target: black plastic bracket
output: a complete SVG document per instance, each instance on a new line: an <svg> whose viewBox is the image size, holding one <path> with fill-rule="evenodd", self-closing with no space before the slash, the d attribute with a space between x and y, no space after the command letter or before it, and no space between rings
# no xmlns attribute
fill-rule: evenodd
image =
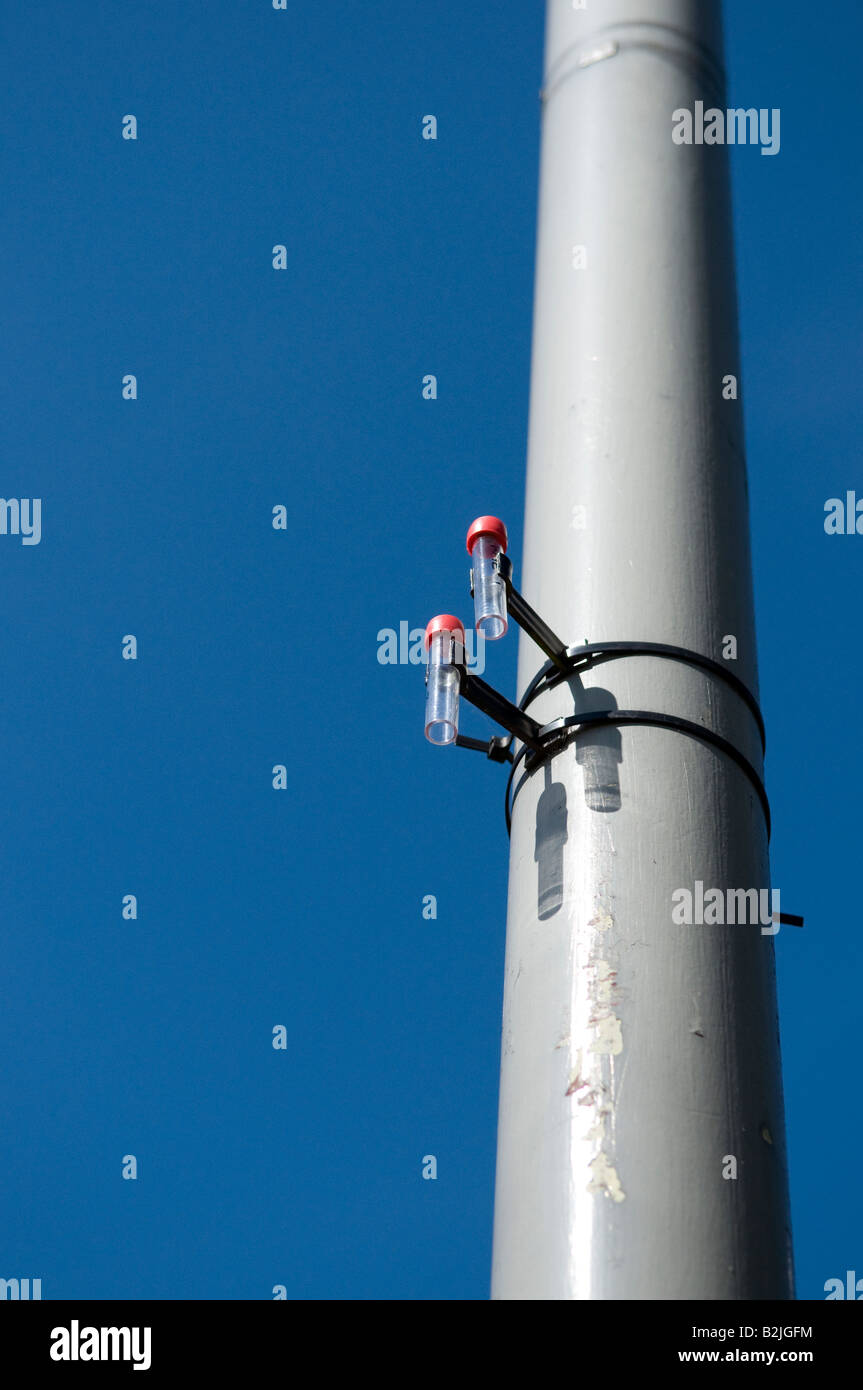
<svg viewBox="0 0 863 1390"><path fill-rule="evenodd" d="M508 612L516 623L529 635L561 673L566 673L568 669L565 643L558 637L527 602L512 581L512 563L504 553L500 552L495 560L495 567L499 572L506 586Z"/></svg>
<svg viewBox="0 0 863 1390"><path fill-rule="evenodd" d="M468 672L464 664L456 663L460 685L460 695L516 737L529 749L539 754L544 750L539 737L541 725L524 711L512 703L480 678Z"/></svg>
<svg viewBox="0 0 863 1390"><path fill-rule="evenodd" d="M494 736L489 740L485 741L476 739L461 735L457 735L455 742L457 746L483 752L490 760L500 763L513 763L513 755L511 751L512 737Z"/></svg>

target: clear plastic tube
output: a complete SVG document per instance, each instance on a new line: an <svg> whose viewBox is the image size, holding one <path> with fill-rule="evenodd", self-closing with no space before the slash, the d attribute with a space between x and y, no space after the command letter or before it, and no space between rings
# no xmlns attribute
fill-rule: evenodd
<svg viewBox="0 0 863 1390"><path fill-rule="evenodd" d="M450 630L441 630L432 634L430 642L426 692L425 725L425 736L434 745L445 745L455 742L458 730L459 676L453 660L457 639Z"/></svg>
<svg viewBox="0 0 863 1390"><path fill-rule="evenodd" d="M495 567L495 561L502 548L495 536L481 534L475 540L471 554L473 573L475 624L478 631L482 632L486 640L494 641L504 637L508 627L505 582Z"/></svg>

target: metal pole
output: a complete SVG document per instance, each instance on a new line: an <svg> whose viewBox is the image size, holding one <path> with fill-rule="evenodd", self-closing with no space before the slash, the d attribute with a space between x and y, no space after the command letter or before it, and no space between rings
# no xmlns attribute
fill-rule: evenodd
<svg viewBox="0 0 863 1390"><path fill-rule="evenodd" d="M676 890L729 890L770 887L765 813L754 788L735 761L714 748L667 728L588 729L516 792L511 844L492 1292L497 1299L760 1299L793 1297L773 938L756 925L680 925L673 920ZM721 146L674 144L672 112L698 102L725 109L719 4L703 0L548 0L525 538L520 588L553 629L570 643L624 640L670 643L722 661L758 695L742 419L725 377L740 377L726 151ZM614 660L543 695L529 711L542 724L573 712L614 708L652 710L706 725L736 746L758 770L764 766L756 719L737 691L701 668L644 654ZM534 644L521 636L518 690L523 691L543 661Z"/></svg>

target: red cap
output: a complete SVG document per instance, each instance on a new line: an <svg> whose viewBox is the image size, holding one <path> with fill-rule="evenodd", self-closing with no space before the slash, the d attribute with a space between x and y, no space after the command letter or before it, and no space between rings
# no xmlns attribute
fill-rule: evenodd
<svg viewBox="0 0 863 1390"><path fill-rule="evenodd" d="M425 649L429 648L432 636L436 633L442 631L450 631L460 639L461 645L465 646L465 637L463 624L457 617L447 614L441 614L430 620L425 631L424 644Z"/></svg>
<svg viewBox="0 0 863 1390"><path fill-rule="evenodd" d="M478 537L482 535L489 535L498 542L504 552L507 548L508 540L506 528L502 520L493 516L479 516L470 526L467 535L467 553L472 554L473 547Z"/></svg>

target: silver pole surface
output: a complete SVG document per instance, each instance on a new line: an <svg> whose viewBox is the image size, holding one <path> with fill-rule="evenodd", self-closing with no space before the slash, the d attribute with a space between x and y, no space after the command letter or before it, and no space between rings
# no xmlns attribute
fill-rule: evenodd
<svg viewBox="0 0 863 1390"><path fill-rule="evenodd" d="M496 1299L756 1299L793 1297L791 1254L772 927L674 923L677 890L699 891L770 887L765 811L751 782L731 757L675 730L637 726L587 731L517 788L511 842L492 1289ZM683 646L724 664L758 696L742 415L723 379L740 375L726 149L673 143L672 112L699 102L725 108L719 4L701 0L548 0L525 534L519 588L568 643L632 640ZM634 656L609 662L544 694L530 710L540 721L611 707L667 713L716 730L761 771L762 751L754 714L729 684L690 665L656 657ZM519 648L519 694L544 660L524 633Z"/></svg>

